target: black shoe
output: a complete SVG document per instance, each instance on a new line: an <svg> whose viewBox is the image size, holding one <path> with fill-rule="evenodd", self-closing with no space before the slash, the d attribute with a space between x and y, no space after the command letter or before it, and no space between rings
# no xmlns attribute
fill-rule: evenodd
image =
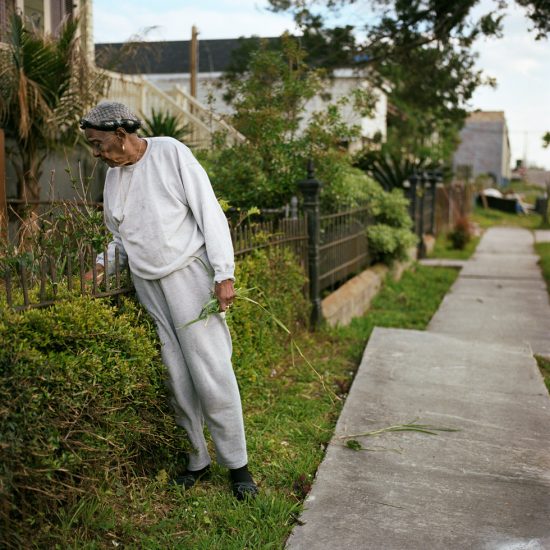
<svg viewBox="0 0 550 550"><path fill-rule="evenodd" d="M194 486L197 481L201 480L205 480L210 478L210 465L207 465L206 467L200 470L195 471L187 470L182 474L171 480L171 484L174 485L182 486L186 489L189 489Z"/></svg>
<svg viewBox="0 0 550 550"><path fill-rule="evenodd" d="M248 498L252 499L256 497L259 491L257 486L253 480L249 481L233 481L231 484L233 495L238 499L236 500L242 501Z"/></svg>

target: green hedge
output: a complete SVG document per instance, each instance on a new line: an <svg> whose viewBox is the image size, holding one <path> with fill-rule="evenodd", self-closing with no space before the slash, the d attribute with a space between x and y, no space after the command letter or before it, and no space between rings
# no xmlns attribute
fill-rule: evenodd
<svg viewBox="0 0 550 550"><path fill-rule="evenodd" d="M169 410L164 405L163 370L149 324L144 322L141 310L127 300L120 311L99 300L78 297L44 309L36 309L17 314L2 309L0 320L0 339L3 343L0 353L0 444L3 459L0 466L1 532L9 539L2 542L14 545L26 540L27 529L38 526L54 517L59 506L70 505L81 496L115 479L148 474L161 462L166 462L169 453L176 456L182 451L183 439L176 437L176 429Z"/></svg>
<svg viewBox="0 0 550 550"><path fill-rule="evenodd" d="M164 370L160 361L156 335L147 314L129 298L119 310L107 302L84 297L74 297L47 308L14 313L0 304L0 441L0 547L44 547L57 526L57 519L86 495L132 482L142 475L152 480L162 468L169 473L181 468L187 441L175 425L164 388ZM247 296L264 304L272 314L292 330L303 325L307 307L302 291L305 279L295 259L286 251L255 251L237 265L238 287L251 289ZM234 365L240 385L258 389L269 375L273 360L288 351L288 338L269 315L252 303L240 298L227 318L234 338Z"/></svg>

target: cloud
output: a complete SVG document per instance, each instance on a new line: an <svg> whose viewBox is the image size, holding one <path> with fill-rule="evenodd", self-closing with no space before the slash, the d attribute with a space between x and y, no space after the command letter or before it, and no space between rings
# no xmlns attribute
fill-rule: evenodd
<svg viewBox="0 0 550 550"><path fill-rule="evenodd" d="M536 41L534 34L529 32L530 24L525 11L514 4L510 3L504 23L503 37L499 39L480 40L476 46L479 56L477 66L487 74L497 78L497 89L478 88L469 105L475 109L505 111L509 132L513 159L522 158L527 148L527 161L550 168L550 151L542 148L542 134L550 129L550 104L548 97L550 66L549 46L547 41ZM484 0L476 13L485 13L494 7L494 3Z"/></svg>
<svg viewBox="0 0 550 550"><path fill-rule="evenodd" d="M125 2L117 2L117 12L113 10L112 1L109 5L106 0L99 0L94 3L94 36L96 42L120 42L143 29L153 26L158 27L146 36L145 40L182 40L189 39L192 25L196 25L199 29L201 38L230 38L255 34L265 36L278 36L286 30L296 31L292 18L285 14L275 14L266 10L267 2L260 3L254 0L206 0L201 3L182 2L164 1L161 10L158 3L139 1Z"/></svg>

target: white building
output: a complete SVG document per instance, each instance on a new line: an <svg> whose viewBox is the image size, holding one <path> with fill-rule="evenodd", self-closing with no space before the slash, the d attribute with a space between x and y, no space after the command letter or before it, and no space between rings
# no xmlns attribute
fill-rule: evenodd
<svg viewBox="0 0 550 550"><path fill-rule="evenodd" d="M170 42L140 42L126 48L126 52L122 55L124 44L96 44L96 62L100 66L128 74L141 74L160 89L168 93L175 88L190 90L190 41L172 41ZM233 53L242 46L242 39L199 40L198 55L197 86L197 99L201 104L210 106L214 112L220 115L231 115L232 108L223 100L224 91L220 84L220 78L230 65ZM329 97L331 102L335 102L344 97L351 97L354 89L371 87L365 75L351 69L345 68L335 70L327 83L322 97L318 95L307 103L304 121L308 120L308 114L324 109L328 105L325 97ZM377 98L374 114L365 118L349 104L341 110L344 120L351 125L358 125L361 129L361 137L367 141L378 135L384 140L386 136L386 120L387 100L386 95L381 89L370 89ZM279 38L268 38L267 41L277 41ZM361 146L360 141L353 146Z"/></svg>

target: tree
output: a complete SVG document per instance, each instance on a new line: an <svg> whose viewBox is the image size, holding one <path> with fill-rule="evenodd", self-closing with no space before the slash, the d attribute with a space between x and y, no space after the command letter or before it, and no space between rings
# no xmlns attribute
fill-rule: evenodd
<svg viewBox="0 0 550 550"><path fill-rule="evenodd" d="M104 77L89 66L77 39L78 19L67 20L56 39L26 28L20 15L14 15L11 20L8 48L0 50L0 124L14 145L8 151L8 156L17 174L18 198L27 201L40 200L40 177L43 163L48 154L61 147L74 145L80 138L78 123L80 117L103 93Z"/></svg>
<svg viewBox="0 0 550 550"><path fill-rule="evenodd" d="M427 156L434 160L444 161L449 159L456 145L458 134L466 115L465 107L480 84L495 84L475 69L475 57L470 48L479 36L499 36L506 3L500 0L495 0L494 9L477 19L472 18L472 11L480 0L459 0L452 2L444 0L374 0L366 17L368 24L329 28L320 14L352 4L355 0L269 0L274 11L291 10L303 31L303 43L312 58L320 57L324 64L371 67L373 78L378 84L389 83L391 108L388 120L388 140L396 152L401 149L405 155ZM539 38L544 37L550 29L550 4L536 0L516 0L525 7ZM360 31L366 37L362 40L353 39L355 31Z"/></svg>
<svg viewBox="0 0 550 550"><path fill-rule="evenodd" d="M297 192L297 182L306 176L307 159L313 159L317 177L324 182L323 199L328 207L333 208L354 202L358 197L352 189L356 175L349 173L351 166L344 143L357 136L359 129L344 123L338 103L327 103L325 108L309 116L308 120L303 120L306 102L324 90L323 71L309 67L304 58L306 53L295 38L285 34L277 44L259 41L239 61L239 70L230 72L225 78L226 90L225 96L235 110L229 122L247 138L246 142L234 146L230 149L222 148L211 153L203 153L203 158L216 192L233 206L242 207L253 205L263 208L274 208L282 206ZM351 99L366 109L368 103L363 95L358 94Z"/></svg>

